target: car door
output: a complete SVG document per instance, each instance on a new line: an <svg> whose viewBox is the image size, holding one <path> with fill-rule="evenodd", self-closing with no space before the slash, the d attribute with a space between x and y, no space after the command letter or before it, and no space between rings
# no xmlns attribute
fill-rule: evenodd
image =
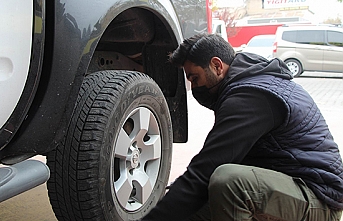
<svg viewBox="0 0 343 221"><path fill-rule="evenodd" d="M10 1L0 0L0 12L1 16L0 25L0 94L0 127L1 129L13 112L22 94L28 75L31 56L32 35L33 19L33 2L28 0L23 1L19 0L14 0Z"/></svg>
<svg viewBox="0 0 343 221"><path fill-rule="evenodd" d="M326 46L324 51L323 66L323 71L338 72L343 72L343 32L329 30L328 32L327 30L327 38L328 46Z"/></svg>
<svg viewBox="0 0 343 221"><path fill-rule="evenodd" d="M302 63L304 70L315 71L322 71L323 65L323 50L325 43L325 39L324 30L297 30L296 43L299 43L298 44L296 48L296 53L300 55L303 58Z"/></svg>

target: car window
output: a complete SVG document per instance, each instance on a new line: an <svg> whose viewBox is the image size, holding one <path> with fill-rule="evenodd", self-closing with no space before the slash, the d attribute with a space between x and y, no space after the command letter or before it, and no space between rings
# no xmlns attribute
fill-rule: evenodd
<svg viewBox="0 0 343 221"><path fill-rule="evenodd" d="M220 34L221 34L221 26L219 24L216 29L215 33Z"/></svg>
<svg viewBox="0 0 343 221"><path fill-rule="evenodd" d="M343 47L343 34L342 32L332 31L328 31L328 42L329 44L334 46Z"/></svg>
<svg viewBox="0 0 343 221"><path fill-rule="evenodd" d="M296 41L296 31L287 31L283 32L282 36L282 40L283 40L295 43Z"/></svg>
<svg viewBox="0 0 343 221"><path fill-rule="evenodd" d="M322 30L300 30L294 31L296 30L292 31L285 31L282 36L282 38L283 40L295 43L303 44L320 45L325 45L324 31Z"/></svg>
<svg viewBox="0 0 343 221"><path fill-rule="evenodd" d="M253 39L248 43L248 47L272 47L274 42L274 38L261 38L259 39Z"/></svg>
<svg viewBox="0 0 343 221"><path fill-rule="evenodd" d="M324 31L322 30L298 30L297 33L296 38L296 42L302 44L321 45L325 45Z"/></svg>

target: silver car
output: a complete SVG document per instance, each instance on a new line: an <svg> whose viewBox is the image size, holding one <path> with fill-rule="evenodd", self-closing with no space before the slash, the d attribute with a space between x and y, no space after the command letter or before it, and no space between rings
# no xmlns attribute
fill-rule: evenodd
<svg viewBox="0 0 343 221"><path fill-rule="evenodd" d="M343 29L338 27L326 25L296 25L294 26L282 26L277 29L273 52L273 57L279 58L285 62L295 77L300 76L305 71L339 72L343 72Z"/></svg>

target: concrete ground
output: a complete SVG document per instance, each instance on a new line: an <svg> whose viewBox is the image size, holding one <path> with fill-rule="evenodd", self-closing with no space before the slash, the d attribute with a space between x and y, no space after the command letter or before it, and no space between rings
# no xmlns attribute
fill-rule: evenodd
<svg viewBox="0 0 343 221"><path fill-rule="evenodd" d="M307 73L302 76L294 80L302 85L311 94L321 110L333 135L343 153L343 74L329 75L335 78L323 78L324 74L311 73ZM189 141L185 144L175 144L173 152L173 160L170 178L170 183L182 174L191 159L201 148L208 132L211 128L213 124L213 112L206 109L199 105L194 98L190 97L189 102ZM46 189L46 185L44 184L4 202L0 203L0 221L56 221L49 202ZM44 157L38 156L37 158L44 161Z"/></svg>

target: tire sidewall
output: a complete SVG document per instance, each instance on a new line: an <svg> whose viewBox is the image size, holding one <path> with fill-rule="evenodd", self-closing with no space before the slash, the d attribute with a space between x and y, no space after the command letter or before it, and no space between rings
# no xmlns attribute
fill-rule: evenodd
<svg viewBox="0 0 343 221"><path fill-rule="evenodd" d="M148 213L153 206L158 202L165 192L165 187L168 181L171 164L172 142L172 134L171 121L167 104L162 93L157 85L150 78L144 78L137 81L127 83L126 87L123 92L117 100L116 104L112 111L108 120L109 121L105 130L103 147L100 152L99 173L99 189L102 206L106 220L136 220L141 218ZM110 171L112 155L115 150L115 144L120 130L126 118L132 111L139 107L147 107L153 114L158 122L161 136L161 157L160 168L157 180L152 193L147 202L139 209L133 212L129 212L124 209L117 200L112 188Z"/></svg>

